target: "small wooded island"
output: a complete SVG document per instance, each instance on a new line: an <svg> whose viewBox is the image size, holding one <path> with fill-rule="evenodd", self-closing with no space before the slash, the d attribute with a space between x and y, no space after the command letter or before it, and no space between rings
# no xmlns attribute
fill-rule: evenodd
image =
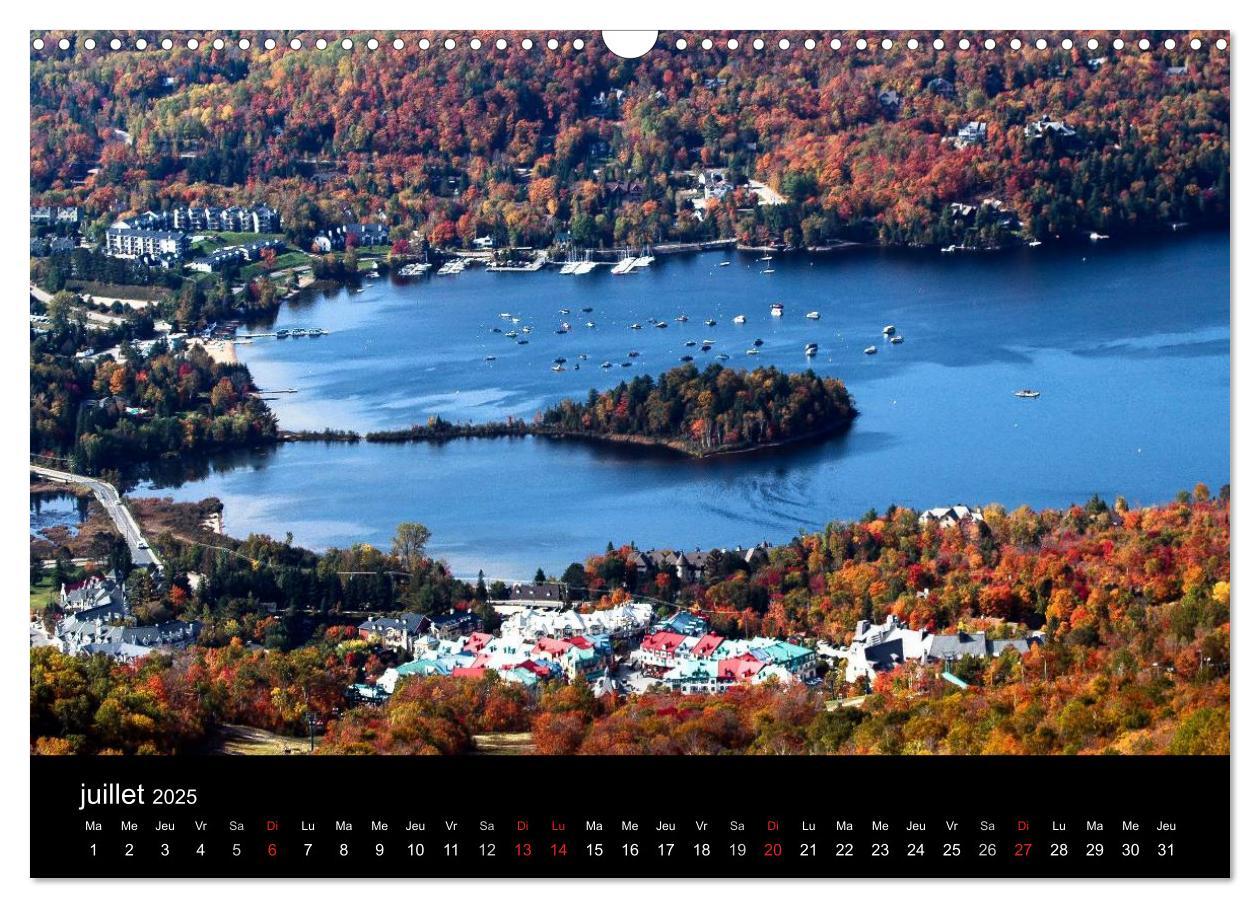
<svg viewBox="0 0 1260 908"><path fill-rule="evenodd" d="M361 437L370 442L440 441L468 437L501 437L534 435L661 447L696 457L762 449L834 434L848 428L857 412L842 380L817 375L811 370L790 375L772 366L749 371L732 369L715 364L701 371L689 363L656 377L641 376L603 392L592 389L584 401L565 400L539 413L532 422L511 419L495 423L457 424L434 416L425 424L398 430L370 432ZM284 440L359 440L357 433L327 431L281 433Z"/></svg>
<svg viewBox="0 0 1260 908"><path fill-rule="evenodd" d="M779 445L844 430L856 414L844 383L837 379L820 377L811 370L791 375L770 366L749 371L729 369L715 363L702 371L690 364L670 370L655 380L642 375L602 393L591 390L585 402L566 400L544 411L539 422L543 429L570 436L589 436L612 441L668 447L698 457Z"/></svg>

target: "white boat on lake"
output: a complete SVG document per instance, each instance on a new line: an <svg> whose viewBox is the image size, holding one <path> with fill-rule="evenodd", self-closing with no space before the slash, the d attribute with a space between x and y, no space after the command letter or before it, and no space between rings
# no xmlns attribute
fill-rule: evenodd
<svg viewBox="0 0 1260 908"><path fill-rule="evenodd" d="M820 313L817 311L812 311L805 314L805 318L813 320L820 320Z"/></svg>

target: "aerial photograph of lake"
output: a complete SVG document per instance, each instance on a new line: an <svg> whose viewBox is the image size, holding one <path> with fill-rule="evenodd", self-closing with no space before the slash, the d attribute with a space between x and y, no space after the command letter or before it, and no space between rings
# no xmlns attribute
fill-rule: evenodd
<svg viewBox="0 0 1260 908"><path fill-rule="evenodd" d="M267 330L319 326L329 333L318 338L259 338L236 349L262 389L294 389L269 400L284 430L401 428L437 415L456 422L527 418L558 400L672 368L690 354L700 368L725 353L727 366L813 370L845 381L859 413L848 433L768 456L754 452L705 460L536 438L386 444L299 442L216 460L202 479L150 487L183 500L219 497L231 532L285 534L316 548L365 541L387 544L396 523L421 519L434 533L431 548L461 573L522 578L614 546L706 548L784 542L797 533L895 504L924 508L961 503L1056 507L1123 494L1135 502L1159 502L1202 480L1214 488L1229 480L1229 248L1226 234L1205 232L1143 241L1053 245L982 254L861 250L775 257L723 251L666 257L633 274L488 273L483 270L417 280L382 279L285 303ZM1013 396L1024 387L1041 392L1035 400ZM889 343L888 324L904 342Z"/></svg>
<svg viewBox="0 0 1260 908"><path fill-rule="evenodd" d="M1079 818L1127 816L1140 762L1174 757L1168 776L1202 782L1107 837L1114 864L1075 858L1105 838L1073 840L1073 870L1188 874L1196 860L1156 855L1155 823L1178 821L1179 853L1206 845L1194 819L1224 808L1230 748L1233 292L1231 133L1231 33L1219 30L708 30L664 32L350 30L45 31L29 34L29 515L30 754L47 780L80 757L254 755L409 759L474 756L497 779L526 767L539 793L655 778L648 763L546 763L552 757L691 757L691 773L737 795L730 816L774 816L797 800L839 838L856 791L909 836L941 821L883 798L912 755L986 759L948 774L948 788L1030 791L1080 756ZM508 837L460 845L459 863L444 863L445 808L482 833L464 788L422 785L425 807L377 829L370 802L346 812L374 841L346 838L357 866L467 876L522 867ZM939 866L1011 872L1028 840L884 843L882 877ZM223 787L257 779L259 815L292 824L315 779L265 759L223 774ZM802 799L750 785L737 755L800 757ZM670 817L629 813L606 826L628 840L567 845L628 860L597 872L670 873L674 864L634 862L627 817L655 830ZM749 866L768 841L679 842L679 852L712 847L706 875ZM799 868L873 847L863 840L804 842ZM58 863L94 874L85 809ZM276 832L277 869L336 866ZM856 789L831 757L860 758L875 768ZM197 876L231 875L234 866L196 858ZM1052 868L1048 841L1025 869ZM962 812L959 829L991 829Z"/></svg>

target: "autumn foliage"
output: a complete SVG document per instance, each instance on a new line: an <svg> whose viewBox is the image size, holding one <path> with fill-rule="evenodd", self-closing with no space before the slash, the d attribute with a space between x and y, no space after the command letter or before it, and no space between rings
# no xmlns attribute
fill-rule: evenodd
<svg viewBox="0 0 1260 908"><path fill-rule="evenodd" d="M1214 497L1201 485L1172 504L1139 509L1093 501L1064 510L984 508L984 521L945 528L903 508L802 536L752 565L735 559L712 558L713 577L669 592L680 603L707 615L720 633L769 634L844 644L857 620L896 614L913 626L943 632L964 629L999 638L1041 629L1046 638L1023 655L1013 650L991 659L963 658L949 668L971 686L963 691L941 679L941 666L910 661L866 684L848 685L836 670L819 686L739 686L719 695L682 695L661 691L597 698L585 684L546 683L534 696L496 676L404 678L384 706L350 704L347 686L380 674L381 662L347 625L332 624L318 637L286 653L231 645L148 657L131 666L39 649L31 652L31 747L36 753L183 752L204 747L216 724L233 722L301 734L308 710L327 726L319 750L330 753L458 754L474 749L477 734L528 731L537 752L561 754L694 754L739 753L909 754L1228 753L1230 728L1230 535L1228 490ZM629 549L612 549L575 567L597 591L627 584Z"/></svg>
<svg viewBox="0 0 1260 908"><path fill-rule="evenodd" d="M212 49L205 34L196 50L97 52L35 53L31 63L30 189L41 199L82 203L101 224L113 212L191 204L270 203L279 209L291 239L308 239L319 227L379 215L396 228L394 237L448 245L490 234L503 243L545 245L565 226L578 246L591 247L730 237L753 243L817 244L840 238L889 243L1003 243L998 226L954 221L949 204L998 197L1034 237L1150 231L1178 221L1223 223L1229 214L1229 54L1166 48L1156 32L1149 52L1113 51L1109 32L1092 52L1079 32L1070 51L1050 32L1047 49L1009 49L999 33L1000 53L958 49L959 35L945 35L944 49L900 50L911 35L893 34L897 51L858 51L858 33L842 34L843 51L804 48L799 33L760 33L770 47L787 37L791 50L756 54L747 35L733 52L720 32L691 35L685 52L663 45L639 60L622 60L592 40L581 50L522 49L522 34L505 33L505 50L471 49L468 35L455 35L455 48L436 50L448 34L405 34L406 49L365 51L366 35L354 35L355 50L314 49L314 33L249 35L254 47ZM737 189L707 202L700 222L675 173L728 167ZM1028 137L1024 127L1044 115L1071 124L1073 140ZM970 120L989 128L984 145L957 149L951 138ZM763 206L744 184L752 177L776 189L786 204ZM263 37L279 37L275 50L261 51ZM125 49L139 36L118 32ZM700 37L717 39L705 52Z"/></svg>
<svg viewBox="0 0 1260 908"><path fill-rule="evenodd" d="M856 413L847 390L839 379L818 376L810 370L792 375L771 367L747 371L711 365L702 371L689 364L672 369L655 379L643 375L602 393L592 390L585 402L566 400L545 411L540 420L545 427L600 437L629 438L671 445L691 453L703 454L780 443L847 427Z"/></svg>

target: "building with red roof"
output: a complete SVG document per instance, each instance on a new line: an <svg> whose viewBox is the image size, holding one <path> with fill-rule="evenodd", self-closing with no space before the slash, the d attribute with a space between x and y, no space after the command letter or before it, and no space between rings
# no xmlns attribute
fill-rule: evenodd
<svg viewBox="0 0 1260 908"><path fill-rule="evenodd" d="M706 633L691 647L690 654L693 658L709 658L725 640L723 636L710 632Z"/></svg>
<svg viewBox="0 0 1260 908"><path fill-rule="evenodd" d="M745 654L740 657L720 660L718 666L718 681L731 681L736 683L753 680L766 665L749 654Z"/></svg>
<svg viewBox="0 0 1260 908"><path fill-rule="evenodd" d="M531 655L540 655L552 657L559 657L575 646L575 642L571 640L565 640L549 637L540 637L537 641ZM590 648L588 643L586 648Z"/></svg>
<svg viewBox="0 0 1260 908"><path fill-rule="evenodd" d="M635 657L648 671L672 668L686 652L686 644L689 638L682 634L671 631L659 630L645 636Z"/></svg>

